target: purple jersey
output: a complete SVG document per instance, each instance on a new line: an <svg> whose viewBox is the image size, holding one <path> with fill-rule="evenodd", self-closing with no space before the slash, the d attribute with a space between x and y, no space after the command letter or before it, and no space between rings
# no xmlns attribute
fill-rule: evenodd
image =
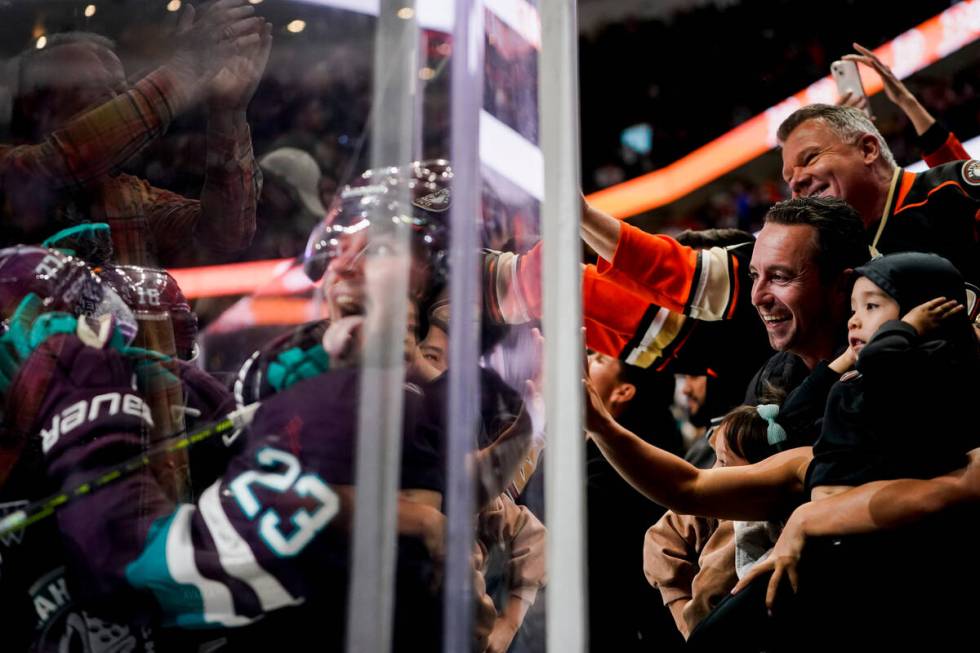
<svg viewBox="0 0 980 653"><path fill-rule="evenodd" d="M356 424L357 370L338 370L305 380L266 400L222 476L205 489L194 503L174 503L166 497L148 467L69 503L56 513L75 596L97 614L121 618L150 614L165 625L193 628L246 626L271 611L301 604L337 590L330 580L343 575L347 564L346 534L329 527L343 505L330 484L350 485ZM132 389L130 363L116 351L86 347L73 336L55 336L33 355L58 359L36 424L52 491L72 489L143 451L141 433L153 419L141 397ZM436 427L426 423L425 398L417 388L405 386L405 450L418 474L405 480L420 488L441 489L441 460L429 441L435 438Z"/></svg>

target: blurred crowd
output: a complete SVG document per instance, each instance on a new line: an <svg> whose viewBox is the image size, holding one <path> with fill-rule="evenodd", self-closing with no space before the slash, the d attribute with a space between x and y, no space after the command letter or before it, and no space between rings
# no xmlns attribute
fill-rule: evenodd
<svg viewBox="0 0 980 653"><path fill-rule="evenodd" d="M851 41L880 44L949 7L945 0L919 3L898 15L879 4L835 0L820 7L802 10L789 0L759 2L707 3L681 10L669 18L623 21L580 39L582 122L591 126L583 135L583 180L586 193L665 166L802 89L809 82L828 75L830 63L851 50ZM952 115L943 112L952 97L975 103L976 69L972 66L952 79L922 80L919 91L927 106L938 111L954 128L974 125L976 108ZM647 156L624 150L619 141L623 129L646 122L653 128L653 147ZM904 125L882 126L891 143ZM895 153L901 163L911 163L902 157L907 151L898 140Z"/></svg>

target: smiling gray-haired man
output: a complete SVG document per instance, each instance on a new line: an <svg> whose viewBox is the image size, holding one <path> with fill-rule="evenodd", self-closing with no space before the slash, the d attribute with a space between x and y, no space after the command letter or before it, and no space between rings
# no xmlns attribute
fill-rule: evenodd
<svg viewBox="0 0 980 653"><path fill-rule="evenodd" d="M979 276L977 238L977 217L980 210L980 162L973 160L948 162L921 173L913 173L899 167L879 131L865 114L851 107L814 104L798 109L779 126L777 136L782 147L782 175L794 197L827 196L845 200L861 214L872 252L924 251L940 254L954 263L967 280L976 282Z"/></svg>

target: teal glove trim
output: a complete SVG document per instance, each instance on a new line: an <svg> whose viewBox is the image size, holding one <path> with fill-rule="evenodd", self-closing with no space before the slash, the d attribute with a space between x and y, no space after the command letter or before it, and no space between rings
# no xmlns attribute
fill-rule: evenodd
<svg viewBox="0 0 980 653"><path fill-rule="evenodd" d="M69 314L60 312L44 313L36 319L31 327L29 343L31 353L38 348L47 338L60 334L75 334L77 330L77 319Z"/></svg>
<svg viewBox="0 0 980 653"><path fill-rule="evenodd" d="M81 237L95 241L103 241L107 239L111 240L110 228L108 224L103 222L97 223L89 223L81 224L66 228L57 232L43 241L40 246L52 249L57 249L67 254L73 255L75 250L59 246L59 242Z"/></svg>
<svg viewBox="0 0 980 653"><path fill-rule="evenodd" d="M8 330L3 336L3 340L10 344L22 360L29 356L32 350L30 346L30 333L32 324L43 309L43 303L39 296L34 293L29 293L20 303L8 322Z"/></svg>
<svg viewBox="0 0 980 653"><path fill-rule="evenodd" d="M29 293L21 301L8 322L8 329L0 338L0 392L6 391L25 360L50 337L61 334L77 335L78 331L78 318L64 312L44 312L44 302L35 293ZM158 353L140 349L126 347L124 335L115 327L105 346L116 349L127 355L156 360L169 360L169 358Z"/></svg>
<svg viewBox="0 0 980 653"><path fill-rule="evenodd" d="M295 347L287 350L278 355L274 361L269 364L267 371L267 378L271 387L277 391L281 391L302 380L316 376L325 372L329 369L329 356L321 346L317 344L305 350Z"/></svg>

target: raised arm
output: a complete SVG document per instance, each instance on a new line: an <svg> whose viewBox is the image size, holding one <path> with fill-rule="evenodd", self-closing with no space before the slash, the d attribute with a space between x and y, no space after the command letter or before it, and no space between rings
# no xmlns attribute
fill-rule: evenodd
<svg viewBox="0 0 980 653"><path fill-rule="evenodd" d="M601 257L607 260L611 260L615 251L619 239L621 228L621 222L616 218L590 205L582 194L581 197L581 218L580 231L582 239Z"/></svg>
<svg viewBox="0 0 980 653"><path fill-rule="evenodd" d="M271 26L259 18L247 24L258 31L248 35L237 48L216 59L211 66L218 72L208 76L204 91L207 95L208 117L205 180L198 202L158 188L149 188L148 217L161 258L168 264L195 262L203 256L208 262L229 258L249 245L255 232L257 199L261 189L261 173L253 155L250 130L246 120L246 110L265 69L272 43ZM186 236L193 233L196 247L189 249Z"/></svg>
<svg viewBox="0 0 980 653"><path fill-rule="evenodd" d="M711 247L698 250L681 244L669 236L648 233L588 207L583 199L583 212L595 219L592 227L583 218L583 238L586 232L597 237L588 236L587 242L595 245L601 257L597 265L585 266L583 273L584 305L585 316L601 324L607 323L603 312L619 306L623 293L634 296L638 302L654 305L704 321L732 319L739 302L748 302L743 291L751 285L747 275L747 257L751 255L751 244L745 243L729 247ZM484 309L495 321L511 324L524 323L541 316L541 242L524 254L484 251ZM620 320L608 327L616 329Z"/></svg>
<svg viewBox="0 0 980 653"><path fill-rule="evenodd" d="M164 131L171 121L199 99L208 73L204 64L214 51L229 50L248 44L249 32L255 29L254 9L240 0L222 0L209 7L197 22L190 7L182 18L183 29L177 34L175 53L167 62L136 83L132 89L78 116L36 144L0 147L0 188L42 179L52 189L80 189L97 182L123 165L127 160Z"/></svg>
<svg viewBox="0 0 980 653"><path fill-rule="evenodd" d="M206 178L201 194L201 216L196 229L198 240L216 253L232 254L248 246L254 234L257 197L261 187L261 174L253 155L250 132L246 119L246 110L266 67L272 43L271 24L263 25L259 41L240 54L232 56L210 82L208 103L209 107Z"/></svg>
<svg viewBox="0 0 980 653"><path fill-rule="evenodd" d="M902 81L897 78L890 68L886 65L870 50L854 42L853 46L858 53L845 55L842 59L864 65L875 71L881 78L887 98L903 111L909 119L918 135L922 135L937 121L924 107L905 85Z"/></svg>
<svg viewBox="0 0 980 653"><path fill-rule="evenodd" d="M904 113L912 124L920 141L927 162L930 167L957 160L970 159L969 155L962 146L958 139L934 118L915 96L873 52L856 43L852 44L858 54L845 55L843 59L866 65L874 70L882 79L886 96ZM851 104L848 98L841 98L844 104Z"/></svg>
<svg viewBox="0 0 980 653"><path fill-rule="evenodd" d="M175 116L186 109L196 94L196 81L169 64L157 69L138 82L128 91L72 120L37 144L14 146L0 146L0 186L7 188L41 178L52 189L79 189L89 186L117 169L149 142L161 134Z"/></svg>

